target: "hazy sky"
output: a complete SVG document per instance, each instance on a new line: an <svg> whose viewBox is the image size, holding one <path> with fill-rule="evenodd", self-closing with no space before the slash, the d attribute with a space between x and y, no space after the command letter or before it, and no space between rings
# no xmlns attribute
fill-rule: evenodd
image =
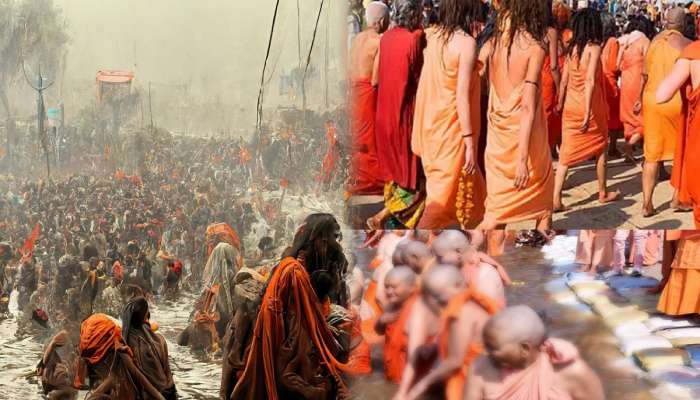
<svg viewBox="0 0 700 400"><path fill-rule="evenodd" d="M254 109L256 96L274 8L274 0L54 0L57 6L63 9L70 37L66 78L66 91L93 83L95 74L98 69L135 69L137 79L144 85L149 81L168 84L188 84L194 95L219 96L225 102L244 103ZM277 73L282 69L287 71L298 63L297 38L297 9L295 0L281 0L276 31L269 63L273 64L278 58ZM326 34L326 22L330 19L329 43L334 44L329 52L332 65L340 69L347 2L342 0L326 0L324 7L330 7L330 16L322 15L313 58L316 62L323 63ZM306 57L320 0L299 0L302 17L302 54ZM277 84L272 82L270 92L277 92Z"/></svg>

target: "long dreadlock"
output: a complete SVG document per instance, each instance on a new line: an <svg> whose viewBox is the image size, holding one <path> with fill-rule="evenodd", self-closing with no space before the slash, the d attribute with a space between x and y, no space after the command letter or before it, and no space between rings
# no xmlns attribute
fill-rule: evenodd
<svg viewBox="0 0 700 400"><path fill-rule="evenodd" d="M445 41L449 41L452 36L456 31L461 30L470 35L474 35L474 31L475 25L479 18L482 11L481 2L478 0L442 0L440 6L438 14L438 31Z"/></svg>
<svg viewBox="0 0 700 400"><path fill-rule="evenodd" d="M589 44L593 44L602 45L603 41L603 27L600 12L591 8L585 8L575 13L572 22L572 26L573 36L568 46L567 53L571 57L575 50L579 61L585 48Z"/></svg>

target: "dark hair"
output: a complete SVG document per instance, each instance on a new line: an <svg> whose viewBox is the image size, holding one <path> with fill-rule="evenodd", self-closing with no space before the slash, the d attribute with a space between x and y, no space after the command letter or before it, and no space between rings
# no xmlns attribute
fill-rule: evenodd
<svg viewBox="0 0 700 400"><path fill-rule="evenodd" d="M125 342L128 344L128 336L133 329L140 329L144 323L149 312L149 307L145 297L136 297L130 301L124 306L121 317L122 321L122 336Z"/></svg>
<svg viewBox="0 0 700 400"><path fill-rule="evenodd" d="M341 271L343 275L347 267L347 261L338 240L337 236L340 232L340 226L333 215L324 213L318 213L309 215L302 226L298 229L291 247L287 248L283 254L283 258L290 257L298 257L303 256L306 268L310 274L320 269Z"/></svg>
<svg viewBox="0 0 700 400"><path fill-rule="evenodd" d="M394 4L395 10L394 20L397 26L402 27L410 31L414 31L418 29L422 21L422 2L418 0L400 0Z"/></svg>
<svg viewBox="0 0 700 400"><path fill-rule="evenodd" d="M573 35L567 50L569 57L576 51L579 61L586 45L595 44L601 45L603 42L603 27L600 12L591 8L584 8L574 14L572 21L572 29Z"/></svg>
<svg viewBox="0 0 700 400"><path fill-rule="evenodd" d="M693 40L697 40L696 22L694 17L690 14L689 13L685 16L686 20L685 23L685 27L683 31L684 36L689 39L695 41Z"/></svg>
<svg viewBox="0 0 700 400"><path fill-rule="evenodd" d="M506 33L507 39L508 55L510 51L515 35L520 31L527 32L534 40L544 47L546 42L548 29L547 22L547 3L543 1L519 0L501 0L501 6L502 8L498 14L497 21L497 28L501 34ZM496 40L498 40L503 35L499 35ZM507 33L503 31L507 29Z"/></svg>
<svg viewBox="0 0 700 400"><path fill-rule="evenodd" d="M611 13L605 12L601 12L600 16L603 27L603 37L604 41L612 37L617 37L618 33L618 28L615 19Z"/></svg>
<svg viewBox="0 0 700 400"><path fill-rule="evenodd" d="M653 24L649 19L643 16L630 16L629 21L625 28L624 33L627 34L631 33L637 30L645 34L647 38L652 39L655 33L655 29L654 29Z"/></svg>
<svg viewBox="0 0 700 400"><path fill-rule="evenodd" d="M479 0L441 0L440 7L438 13L438 28L441 35L448 41L456 31L461 30L468 34L473 35L475 26L481 11L481 4Z"/></svg>

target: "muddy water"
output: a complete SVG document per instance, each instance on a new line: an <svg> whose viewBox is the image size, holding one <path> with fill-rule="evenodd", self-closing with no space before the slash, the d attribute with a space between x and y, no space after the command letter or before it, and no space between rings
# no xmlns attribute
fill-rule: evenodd
<svg viewBox="0 0 700 400"><path fill-rule="evenodd" d="M182 293L176 301L160 301L151 311L153 318L160 326L159 331L167 339L171 367L179 394L181 399L203 400L208 399L218 399L221 371L220 360L192 354L187 347L180 347L175 342L176 335L186 327L194 299L190 293ZM42 398L41 386L35 377L27 378L40 358L44 343L48 338L30 336L20 340L16 338L17 322L16 318L12 317L0 322L0 400L11 399L37 399ZM11 312L16 315L16 302L14 297L11 302ZM82 391L79 398L84 398Z"/></svg>
<svg viewBox="0 0 700 400"><path fill-rule="evenodd" d="M602 377L608 399L644 400L656 398L652 394L653 384L642 378L630 361L619 352L615 339L599 319L573 298L556 301L551 297L554 292L567 292L564 283L564 274L577 269L573 264L575 244L575 237L558 237L553 244L541 250L529 248L509 249L499 260L508 270L516 284L507 291L509 304L527 304L546 313L550 335L567 339L577 344L583 356ZM160 324L160 331L168 340L171 364L179 393L183 399L217 399L220 381L220 365L218 360L202 359L193 355L187 348L181 348L174 343L175 337L186 325L193 300L192 295L185 293L175 302L160 301L152 311L153 318ZM31 337L19 340L15 336L17 324L15 318L0 321L0 399L29 399L40 398L40 386L35 378L28 379L23 377L33 369L41 354L43 339ZM376 374L350 384L359 399L373 400L390 398L396 388L383 380L380 369L381 362L378 354L373 354ZM354 258L357 266L365 270L373 255L371 250L354 251ZM361 238L347 235L344 246L356 247Z"/></svg>

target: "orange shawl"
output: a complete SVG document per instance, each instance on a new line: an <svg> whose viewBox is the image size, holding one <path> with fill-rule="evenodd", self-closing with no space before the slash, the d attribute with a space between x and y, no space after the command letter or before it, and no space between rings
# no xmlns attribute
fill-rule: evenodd
<svg viewBox="0 0 700 400"><path fill-rule="evenodd" d="M285 340L285 332L292 330L305 331L309 336L323 364L335 381L340 391L346 391L339 372L351 369L336 359L333 354L338 352L339 347L325 321L322 309L312 286L308 272L298 260L292 257L286 257L273 271L264 294L255 326L252 341L244 370L230 398L243 399L266 399L275 400L279 398L277 390L278 384L275 364L278 358L278 353ZM285 316L289 313L294 313L297 317L296 323L301 325L299 329L286 326Z"/></svg>
<svg viewBox="0 0 700 400"><path fill-rule="evenodd" d="M413 307L418 296L414 295L406 300L400 311L398 319L394 322L386 326L385 334L384 357L384 370L386 379L397 384L400 383L407 360L408 341L408 337L405 331L406 324L411 314Z"/></svg>

